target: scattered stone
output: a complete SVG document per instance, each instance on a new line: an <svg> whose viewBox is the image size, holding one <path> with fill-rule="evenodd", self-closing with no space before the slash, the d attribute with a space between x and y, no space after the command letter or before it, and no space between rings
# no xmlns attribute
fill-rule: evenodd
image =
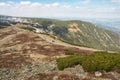
<svg viewBox="0 0 120 80"><path fill-rule="evenodd" d="M120 74L116 72L109 72L109 75L110 73L113 77L114 75L114 78L117 78L115 79L120 80Z"/></svg>
<svg viewBox="0 0 120 80"><path fill-rule="evenodd" d="M98 71L96 71L95 74L96 77L101 77L102 75L102 73Z"/></svg>
<svg viewBox="0 0 120 80"><path fill-rule="evenodd" d="M53 79L54 80L58 80L58 76L54 76Z"/></svg>

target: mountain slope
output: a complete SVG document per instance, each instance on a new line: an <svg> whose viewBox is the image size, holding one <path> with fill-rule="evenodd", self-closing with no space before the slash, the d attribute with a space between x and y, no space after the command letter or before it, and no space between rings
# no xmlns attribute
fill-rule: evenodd
<svg viewBox="0 0 120 80"><path fill-rule="evenodd" d="M87 54L95 52L91 49L89 49L85 48L87 49L80 48L73 46L68 46L56 44L59 42L56 39L55 41L57 42L52 42L53 37L49 38L46 38L48 37L43 34L38 34L31 31L28 31L20 28L23 27L27 27L24 25L13 25L15 26L11 26L7 28L1 29L0 30L0 57L1 59L0 64L0 68L17 68L21 66L23 64L29 64L33 62L38 59L44 59L48 60L46 58L58 56L64 57L65 55L65 50L70 50L75 53L80 54ZM64 44L64 43L65 42L61 43Z"/></svg>
<svg viewBox="0 0 120 80"><path fill-rule="evenodd" d="M45 34L40 34L32 32L32 31L25 30L21 27L27 27L26 25L16 24L18 25L13 25L6 28L4 28L0 29L0 80L32 80L28 78L33 76L37 74L48 74L46 73L54 74L54 72L56 72L58 73L62 71L58 71L56 61L57 58L62 57L66 57L66 50L69 50L73 52L73 53L80 54L86 54L93 53L93 51L91 50L77 48L73 46L67 46L56 44L54 44L58 42L53 42L50 40L54 38L50 37L52 38L47 38L48 36L43 35ZM36 79L31 79L34 80L38 80ZM41 80L45 80L43 79L38 79ZM73 74L72 74L73 76L75 75ZM47 76L43 77L46 78L46 77ZM68 75L70 74L65 74ZM56 73L55 75L57 75ZM41 78L43 78L42 76ZM64 71L63 72L64 74Z"/></svg>
<svg viewBox="0 0 120 80"><path fill-rule="evenodd" d="M120 35L110 31L106 30L95 25L91 23L82 21L75 20L67 21L63 21L51 19L35 19L35 18L30 20L32 21L30 22L35 23L40 25L35 27L42 28L45 30L49 30L46 32L52 33L62 40L69 43L81 46L91 47L92 48L106 50L116 51L120 51Z"/></svg>
<svg viewBox="0 0 120 80"><path fill-rule="evenodd" d="M87 47L98 49L105 50L116 51L120 51L120 35L111 31L107 30L103 29L105 28L100 28L100 27L93 24L89 22L81 21L77 20L65 21L53 19L41 18L31 18L15 17L10 17L4 18L2 15L2 17L4 21L3 21L4 23L7 19L7 24L9 21L9 23L13 22L12 23L16 22L14 23L17 24L15 23L24 24L28 26L31 26L36 29L36 28L39 29L38 32L40 31L41 33L45 33L56 36L57 38L61 39L61 40L71 44L73 45L73 44L75 45Z"/></svg>
<svg viewBox="0 0 120 80"><path fill-rule="evenodd" d="M9 80L7 79L14 80L53 80L57 79L62 80L89 80L104 80L106 79L119 80L120 75L119 73L119 69L111 72L106 73L106 72L103 73L99 72L104 75L103 76L98 77L96 72L86 72L82 66L80 65L75 66L62 70L58 70L57 61L58 58L65 57L69 57L72 51L72 54L72 56L76 56L77 55L73 55L73 54L77 54L79 57L78 53L79 54L90 54L97 50L94 50L80 47L71 45L64 42L58 39L61 39L70 43L66 38L67 37L72 36L70 37L74 38L81 33L83 35L85 34L81 28L77 27L78 22L79 23L81 24L80 21L63 21L46 19L43 24L42 19L37 19L41 22L34 21L36 22L32 22L32 19L29 19L30 23L17 22L16 25L10 22L10 26L5 27L7 26L4 25L5 28L0 29L0 77L1 80ZM71 65L71 62L75 62L76 63L77 58L69 59L67 63ZM35 27L39 28L42 32L42 34L41 34L34 32L36 28ZM88 31L90 32L92 29L92 27L86 29L86 33ZM97 61L99 62L99 59L95 59ZM66 63L67 59L66 61L62 63ZM109 63L113 64L111 63L111 59ZM84 23L83 27L86 24ZM69 60L73 61L69 62ZM83 38L82 36L80 39ZM93 35L92 32L91 35ZM87 61L86 58L85 61Z"/></svg>

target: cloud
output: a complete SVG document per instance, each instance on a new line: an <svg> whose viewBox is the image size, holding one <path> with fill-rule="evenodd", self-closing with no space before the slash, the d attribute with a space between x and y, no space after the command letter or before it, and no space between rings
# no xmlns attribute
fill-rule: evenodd
<svg viewBox="0 0 120 80"><path fill-rule="evenodd" d="M36 7L37 7L40 6L38 7L42 6L42 4L35 2L36 3L32 3L31 6Z"/></svg>
<svg viewBox="0 0 120 80"><path fill-rule="evenodd" d="M22 1L20 2L0 2L0 14L15 16L31 17L52 17L65 18L65 17L69 18L73 17L71 18L120 18L120 10L117 8L91 8L84 6L86 7L84 7L80 5L76 5L76 7L74 4L74 6L66 4L65 6L65 4L61 4L57 2L56 2L49 4L43 4L38 2ZM86 1L88 0L84 0Z"/></svg>
<svg viewBox="0 0 120 80"><path fill-rule="evenodd" d="M91 0L84 0L83 3L83 4L87 4L91 2Z"/></svg>
<svg viewBox="0 0 120 80"><path fill-rule="evenodd" d="M0 6L5 6L5 4L6 3L2 2L1 1Z"/></svg>
<svg viewBox="0 0 120 80"><path fill-rule="evenodd" d="M11 5L4 2L0 2L0 6L9 6Z"/></svg>
<svg viewBox="0 0 120 80"><path fill-rule="evenodd" d="M71 6L69 5L64 5L61 7L66 8L71 8Z"/></svg>
<svg viewBox="0 0 120 80"><path fill-rule="evenodd" d="M29 1L21 1L20 4L22 5L26 5L33 4Z"/></svg>
<svg viewBox="0 0 120 80"><path fill-rule="evenodd" d="M120 3L120 0L111 0L111 2L118 3Z"/></svg>
<svg viewBox="0 0 120 80"><path fill-rule="evenodd" d="M33 2L27 1L21 1L20 3L16 3L15 6L18 7L16 6L23 7L38 7L42 6L42 4L37 2L31 3Z"/></svg>
<svg viewBox="0 0 120 80"><path fill-rule="evenodd" d="M61 5L58 3L53 3L52 6L57 7Z"/></svg>
<svg viewBox="0 0 120 80"><path fill-rule="evenodd" d="M78 3L85 5L86 4L88 4L92 1L90 0L82 0Z"/></svg>

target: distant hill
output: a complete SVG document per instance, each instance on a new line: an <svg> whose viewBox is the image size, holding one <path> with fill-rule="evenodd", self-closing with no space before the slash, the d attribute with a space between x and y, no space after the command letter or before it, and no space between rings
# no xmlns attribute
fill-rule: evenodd
<svg viewBox="0 0 120 80"><path fill-rule="evenodd" d="M87 19L86 21L92 22L93 23L99 26L100 27L101 27L114 32L120 34L120 19Z"/></svg>
<svg viewBox="0 0 120 80"><path fill-rule="evenodd" d="M97 49L107 50L116 51L120 51L120 35L111 31L101 28L100 27L93 24L89 22L81 21L77 20L63 21L52 19L44 19L40 18L36 19L37 18L31 18L31 22L34 23L39 24L38 28L42 28L44 29L49 31L47 32L53 33L53 35L57 36L57 37L66 42L76 45L89 47Z"/></svg>
<svg viewBox="0 0 120 80"><path fill-rule="evenodd" d="M80 46L88 47L98 49L105 50L116 51L120 51L120 35L111 31L107 30L89 22L82 21L78 20L72 20L68 21L52 19L38 18L20 18L23 20L20 22L27 20L26 26L27 25L38 28L38 29L42 29L43 30L48 34L54 35L58 38L68 43Z"/></svg>

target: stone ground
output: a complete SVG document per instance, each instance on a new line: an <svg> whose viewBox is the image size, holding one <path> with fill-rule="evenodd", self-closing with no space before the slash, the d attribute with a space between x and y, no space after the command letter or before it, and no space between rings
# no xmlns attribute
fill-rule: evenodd
<svg viewBox="0 0 120 80"><path fill-rule="evenodd" d="M84 72L83 68L79 65L76 66L71 68L67 68L62 71L59 71L57 68L56 62L55 60L49 61L44 61L44 62L39 60L37 61L31 65L21 65L23 66L19 69L12 69L4 68L0 68L0 80L120 80L120 74L116 72L114 72L104 73L102 76L98 77L95 76L94 73L92 73Z"/></svg>

